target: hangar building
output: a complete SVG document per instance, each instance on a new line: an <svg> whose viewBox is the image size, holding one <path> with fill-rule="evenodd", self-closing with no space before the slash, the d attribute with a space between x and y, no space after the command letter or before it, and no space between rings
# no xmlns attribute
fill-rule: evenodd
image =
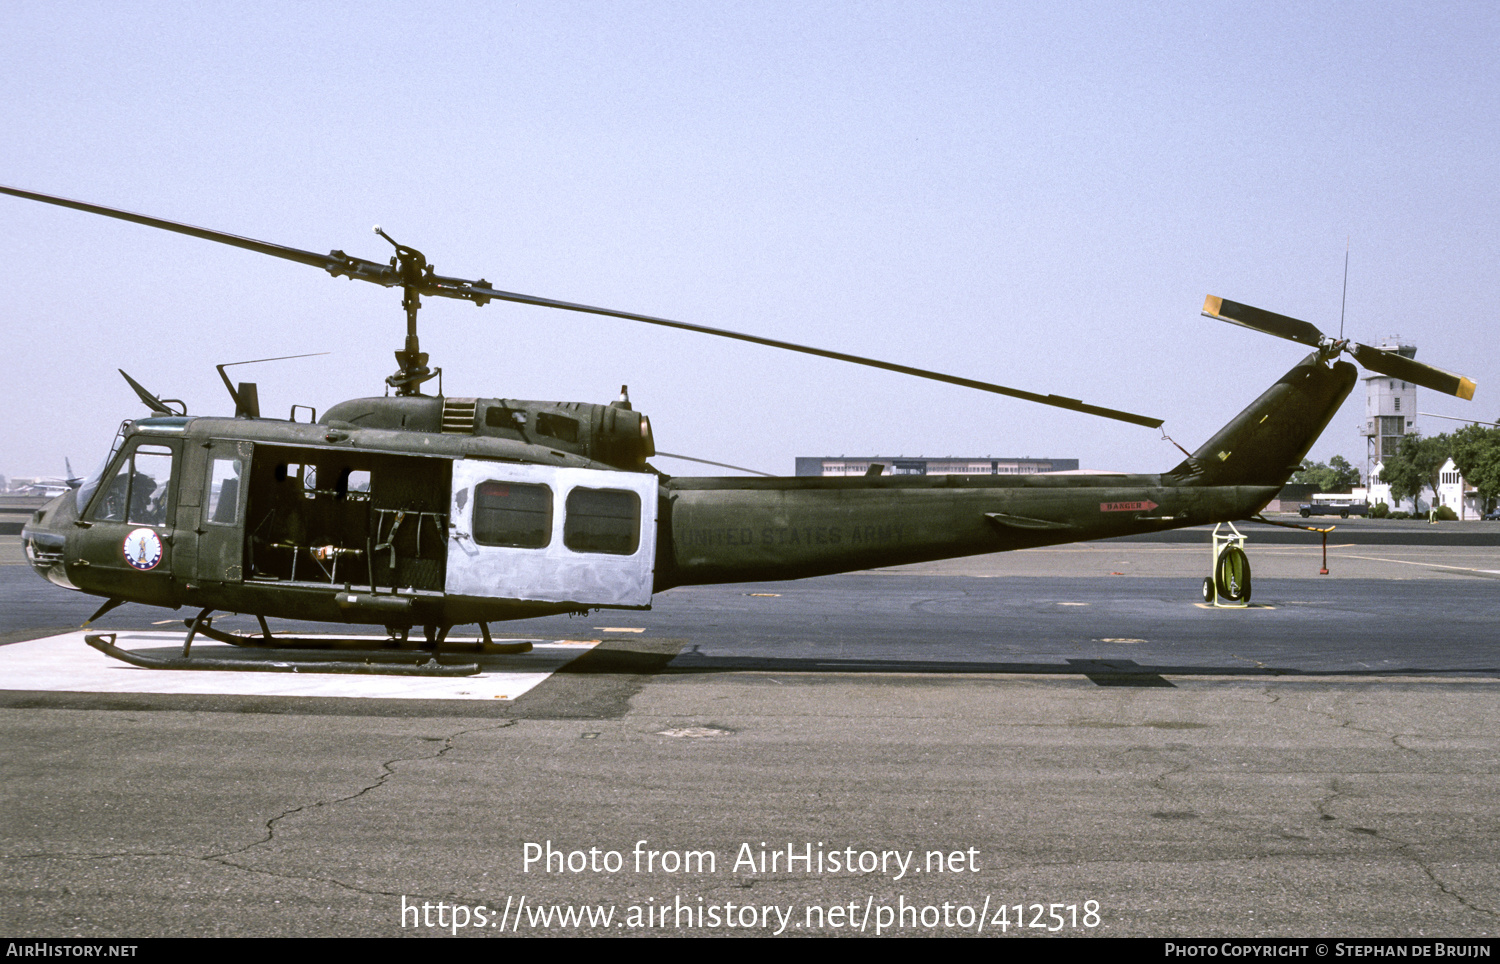
<svg viewBox="0 0 1500 964"><path fill-rule="evenodd" d="M1035 458L955 457L930 458L926 457L852 457L796 457L796 476L846 477L868 475L872 465L881 466L881 475L1020 475L1079 470L1078 459Z"/></svg>

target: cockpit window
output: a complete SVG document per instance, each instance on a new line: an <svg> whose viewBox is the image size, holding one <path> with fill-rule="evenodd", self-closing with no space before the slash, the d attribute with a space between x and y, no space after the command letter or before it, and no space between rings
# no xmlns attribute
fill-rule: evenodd
<svg viewBox="0 0 1500 964"><path fill-rule="evenodd" d="M93 517L99 521L120 521L144 525L165 526L169 517L169 490L172 468L172 450L167 446L142 444L123 460L100 496Z"/></svg>

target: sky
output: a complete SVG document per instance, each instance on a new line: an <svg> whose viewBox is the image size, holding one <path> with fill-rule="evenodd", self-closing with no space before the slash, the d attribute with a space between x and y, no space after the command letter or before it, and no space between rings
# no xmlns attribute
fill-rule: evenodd
<svg viewBox="0 0 1500 964"><path fill-rule="evenodd" d="M795 456L894 455L1076 457L1084 468L1157 473L1181 460L1162 432L1194 449L1301 358L1299 346L1199 316L1209 293L1338 329L1348 245L1347 335L1370 343L1398 333L1427 361L1477 381L1473 403L1420 391L1420 411L1487 420L1500 418L1500 343L1491 314L1500 250L1500 6L1487 3L1267 3L222 3L14 4L0 41L0 182L301 248L385 260L391 250L370 225L423 252L440 272L538 296L634 311L864 355L1165 418L1152 430L742 343L541 308L427 300L420 334L449 395L610 402L626 382L664 450L791 475ZM54 475L93 468L121 420L145 414L117 367L197 415L233 412L214 364L315 351L330 355L236 369L258 384L264 414L381 393L405 333L399 293L237 249L14 198L0 196L0 253L9 276L3 313L11 373L0 385L0 475ZM1310 453L1364 464L1361 385ZM663 458L657 466L680 475L719 471ZM1421 419L1429 435L1459 423Z"/></svg>

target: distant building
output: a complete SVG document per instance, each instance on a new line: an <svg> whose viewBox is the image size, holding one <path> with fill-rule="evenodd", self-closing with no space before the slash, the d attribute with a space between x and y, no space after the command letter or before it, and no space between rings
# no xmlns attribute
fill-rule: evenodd
<svg viewBox="0 0 1500 964"><path fill-rule="evenodd" d="M938 458L916 457L841 457L796 457L796 476L847 477L868 475L872 465L880 465L882 475L1022 475L1079 470L1078 459L976 457L970 458L948 457Z"/></svg>
<svg viewBox="0 0 1500 964"><path fill-rule="evenodd" d="M1430 486L1425 487L1417 497L1398 503L1391 496L1390 485L1379 480L1383 464L1377 463L1372 472L1368 495L1370 506L1384 501L1393 510L1421 513L1438 506L1446 506L1452 509L1461 521L1481 520L1484 512L1483 501L1475 487L1464 480L1451 457L1445 463L1439 472L1439 484L1435 499Z"/></svg>

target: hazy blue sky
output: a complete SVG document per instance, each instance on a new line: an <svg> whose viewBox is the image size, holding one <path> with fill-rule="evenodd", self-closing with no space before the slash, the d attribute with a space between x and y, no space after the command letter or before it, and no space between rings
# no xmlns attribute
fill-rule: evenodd
<svg viewBox="0 0 1500 964"><path fill-rule="evenodd" d="M1164 417L1175 439L1192 449L1301 357L1297 346L1199 317L1208 292L1338 328L1345 239L1352 236L1347 332L1363 341L1398 332L1420 346L1419 357L1477 380L1474 404L1421 392L1421 410L1480 418L1500 417L1500 343L1492 317L1500 219L1500 6L1485 4L534 3L514 4L194 3L11 4L0 40L0 181L314 250L387 258L375 222L449 273L528 293L649 313L854 352ZM229 410L214 363L319 350L331 356L245 369L269 414L380 391L404 332L399 293L229 248L10 198L0 198L0 253L7 270L4 474L92 468L119 420L143 413L116 367L203 415ZM1159 472L1180 457L1156 432L751 346L541 309L428 301L421 335L451 394L608 402L626 381L664 449L790 474L796 454L1044 455L1079 458L1085 467ZM1363 459L1361 386L1312 453Z"/></svg>

